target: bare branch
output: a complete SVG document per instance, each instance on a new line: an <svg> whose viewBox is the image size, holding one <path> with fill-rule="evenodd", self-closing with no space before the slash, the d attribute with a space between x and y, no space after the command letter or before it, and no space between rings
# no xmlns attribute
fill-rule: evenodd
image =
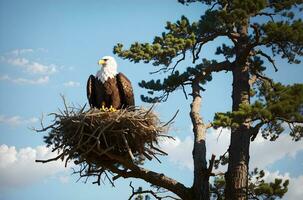
<svg viewBox="0 0 303 200"><path fill-rule="evenodd" d="M124 178L139 178L144 180L154 185L167 189L182 198L184 198L189 195L189 189L179 182L164 175L165 174L160 174L143 168L136 165L125 160L126 159L117 158L115 155L116 159L119 159L120 163L123 163L124 166L130 170L131 171L123 171L116 168L112 166L110 166L110 170L115 173Z"/></svg>
<svg viewBox="0 0 303 200"><path fill-rule="evenodd" d="M180 199L169 195L163 196L159 196L158 194L162 192L156 192L152 190L139 190L135 191L134 187L132 186L132 182L130 182L129 186L131 187L132 191L132 193L128 200L131 200L134 196L142 194L150 194L157 199L160 200L168 198L176 200L180 200Z"/></svg>
<svg viewBox="0 0 303 200"><path fill-rule="evenodd" d="M275 61L268 55L262 51L260 50L259 50L255 53L258 54L266 58L273 66L275 70L276 73L278 70L275 64Z"/></svg>
<svg viewBox="0 0 303 200"><path fill-rule="evenodd" d="M199 46L197 51L195 55L195 62L198 58L199 60L199 54L201 51L202 47L205 43L206 42L202 43L199 45ZM193 63L195 63L194 61Z"/></svg>
<svg viewBox="0 0 303 200"><path fill-rule="evenodd" d="M64 156L65 152L62 153L55 157L50 159L44 160L35 160L35 162L45 163L58 160L59 159L63 156Z"/></svg>
<svg viewBox="0 0 303 200"><path fill-rule="evenodd" d="M184 85L185 84L180 85L182 86L182 88L186 101L188 98L188 97L186 93L186 91Z"/></svg>
<svg viewBox="0 0 303 200"><path fill-rule="evenodd" d="M274 84L273 80L259 73L255 72L254 73L258 79L265 81L266 81L270 84L272 88L274 87L273 84Z"/></svg>
<svg viewBox="0 0 303 200"><path fill-rule="evenodd" d="M197 59L195 55L195 51L197 44L196 42L193 46L192 51L192 56L193 58L192 63L194 64Z"/></svg>
<svg viewBox="0 0 303 200"><path fill-rule="evenodd" d="M173 117L166 123L161 127L163 127L167 126L169 124L174 120L177 115L179 111L180 110L177 110Z"/></svg>
<svg viewBox="0 0 303 200"><path fill-rule="evenodd" d="M274 13L273 13L260 12L254 15L255 16L265 16L270 17L273 22L274 22L274 20L273 16L277 15Z"/></svg>
<svg viewBox="0 0 303 200"><path fill-rule="evenodd" d="M216 4L215 2L209 10L212 11L215 6L219 4L218 3L217 1Z"/></svg>
<svg viewBox="0 0 303 200"><path fill-rule="evenodd" d="M184 60L185 60L185 51L183 51L182 54L182 58L179 59L175 64L175 65L167 70L168 71L172 70L172 72L171 72L172 74L175 70L175 69L180 62Z"/></svg>
<svg viewBox="0 0 303 200"><path fill-rule="evenodd" d="M160 69L156 71L150 72L148 73L152 75L153 74L159 73L159 72L167 70L167 67L164 67L160 68Z"/></svg>

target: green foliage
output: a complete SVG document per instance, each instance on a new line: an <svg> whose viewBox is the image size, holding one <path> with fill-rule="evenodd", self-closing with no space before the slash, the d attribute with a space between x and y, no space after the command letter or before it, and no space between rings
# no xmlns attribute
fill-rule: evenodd
<svg viewBox="0 0 303 200"><path fill-rule="evenodd" d="M263 137L274 140L285 130L285 126L288 125L287 129L295 141L299 140L303 137L302 125L299 123L303 123L303 114L302 110L303 106L303 84L297 84L285 86L280 83L272 84L264 81L259 87L258 99L253 103L249 105L240 105L239 110L233 112L221 113L216 113L213 123L214 128L223 127L236 128L248 119L255 123L257 127L262 128Z"/></svg>
<svg viewBox="0 0 303 200"><path fill-rule="evenodd" d="M278 199L276 198L281 198L285 195L288 190L289 180L284 180L276 178L273 182L269 182L265 181L265 172L262 170L258 170L256 167L253 171L249 173L248 194L248 199L271 200ZM211 193L212 193L212 197L217 199L218 200L225 200L224 196L225 182L224 176L220 175L215 177L213 182L210 187Z"/></svg>
<svg viewBox="0 0 303 200"><path fill-rule="evenodd" d="M202 75L201 79L200 80L200 84L203 85L212 80L212 76L210 72L205 72L205 68L206 68L212 65L216 65L218 63L214 60L211 60L203 59L202 63L199 64L194 67L188 67L185 72L181 73L178 70L169 75L168 77L163 79L163 81L159 80L161 79L146 81L144 80L139 83L139 86L148 90L148 92L149 96L141 95L141 100L145 102L153 103L158 102L165 101L170 93L174 92L175 90L179 88L183 88L187 85L191 84L191 83L196 76ZM159 92L161 93L155 96L155 92Z"/></svg>
<svg viewBox="0 0 303 200"><path fill-rule="evenodd" d="M302 2L302 0L269 0L269 6L274 9L275 12L278 12L291 9L294 6L299 6Z"/></svg>
<svg viewBox="0 0 303 200"><path fill-rule="evenodd" d="M217 47L217 50L215 54L218 55L222 55L227 59L233 58L235 55L235 49L233 47L229 46L225 45L227 44L222 44L222 47Z"/></svg>
<svg viewBox="0 0 303 200"><path fill-rule="evenodd" d="M143 60L146 64L153 60L153 66L161 65L169 66L174 58L182 54L187 50L192 48L196 41L197 36L196 35L198 27L196 23L190 24L189 20L183 15L180 20L175 23L167 22L167 26L165 27L168 31L167 33L163 32L161 37L155 37L152 44L146 43L141 44L136 42L137 43L132 44L129 50L122 50L123 46L122 44L117 44L114 48L114 53L123 58L125 58L136 63Z"/></svg>
<svg viewBox="0 0 303 200"><path fill-rule="evenodd" d="M283 58L287 58L290 63L299 63L300 61L296 59L296 55L303 56L303 23L301 19L297 19L299 20L295 20L291 23L287 21L285 22L273 22L271 21L261 26L261 31L263 35L264 35L262 39L262 43L266 44L266 46L271 48L274 54L281 54Z"/></svg>

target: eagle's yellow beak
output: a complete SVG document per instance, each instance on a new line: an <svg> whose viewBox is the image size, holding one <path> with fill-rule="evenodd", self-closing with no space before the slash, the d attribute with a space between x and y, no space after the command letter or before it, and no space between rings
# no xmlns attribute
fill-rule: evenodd
<svg viewBox="0 0 303 200"><path fill-rule="evenodd" d="M98 62L99 65L101 65L105 64L105 61L102 59L101 58Z"/></svg>

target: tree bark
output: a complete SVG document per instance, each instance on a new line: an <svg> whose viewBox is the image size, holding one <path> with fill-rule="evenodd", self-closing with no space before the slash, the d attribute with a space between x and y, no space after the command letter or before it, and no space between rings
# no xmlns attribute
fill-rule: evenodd
<svg viewBox="0 0 303 200"><path fill-rule="evenodd" d="M225 195L227 200L243 200L247 199L248 173L249 156L250 134L250 126L249 119L241 119L238 127L231 129L231 138L229 150L229 162L228 169L225 175L226 182L226 186ZM232 110L237 111L240 105L246 105L250 104L250 99L249 68L247 60L249 53L247 46L248 42L247 37L247 26L242 26L239 30L242 40L239 40L237 47L235 66L233 68L233 80L232 103Z"/></svg>
<svg viewBox="0 0 303 200"><path fill-rule="evenodd" d="M192 92L193 100L191 104L191 108L190 115L192 122L193 126L194 138L194 147L192 152L194 165L194 180L192 188L193 190L193 200L209 200L209 176L207 172L206 151L206 146L205 142L206 134L206 128L201 117L200 112L201 101L202 99L200 95L200 88L198 80L194 80L192 84Z"/></svg>

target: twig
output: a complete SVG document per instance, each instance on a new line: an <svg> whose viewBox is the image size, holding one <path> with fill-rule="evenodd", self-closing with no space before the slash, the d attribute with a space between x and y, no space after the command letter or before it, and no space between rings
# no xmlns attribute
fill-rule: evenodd
<svg viewBox="0 0 303 200"><path fill-rule="evenodd" d="M130 182L129 186L131 187L132 191L132 193L128 200L131 200L134 196L142 194L150 194L158 200L160 200L168 198L176 200L181 200L181 199L168 195L160 197L157 193L151 190L140 190L142 191L138 190L136 192L133 186L132 187L132 182Z"/></svg>
<svg viewBox="0 0 303 200"><path fill-rule="evenodd" d="M217 1L216 4L215 2L209 10L212 11L215 6L219 4L218 3Z"/></svg>
<svg viewBox="0 0 303 200"><path fill-rule="evenodd" d="M180 110L177 110L173 117L166 123L163 125L161 126L164 127L165 127L173 121L177 115L179 111Z"/></svg>
<svg viewBox="0 0 303 200"><path fill-rule="evenodd" d="M172 70L171 74L172 73L173 74L177 66L181 61L185 60L185 51L183 51L182 54L183 55L175 64L175 65L167 70L168 71Z"/></svg>
<svg viewBox="0 0 303 200"><path fill-rule="evenodd" d="M271 63L275 70L276 73L278 70L275 64L275 61L268 55L262 51L260 50L259 50L255 53L258 54L264 57Z"/></svg>
<svg viewBox="0 0 303 200"><path fill-rule="evenodd" d="M122 136L122 138L124 141L126 147L130 156L130 157L132 160L133 162L135 160L134 156L128 144L128 142L124 134L120 135Z"/></svg>
<svg viewBox="0 0 303 200"><path fill-rule="evenodd" d="M188 97L186 93L186 91L184 85L185 84L180 85L182 86L182 88L186 101L188 98Z"/></svg>
<svg viewBox="0 0 303 200"><path fill-rule="evenodd" d="M257 16L265 16L270 17L273 22L274 22L274 20L273 16L277 15L273 13L260 12L256 14L254 15Z"/></svg>
<svg viewBox="0 0 303 200"><path fill-rule="evenodd" d="M216 156L213 154L212 155L208 169L208 175L210 176L212 173L212 171L214 164Z"/></svg>
<svg viewBox="0 0 303 200"><path fill-rule="evenodd" d="M55 157L50 159L44 160L35 160L35 162L45 163L58 160L60 158L63 156L64 156L65 152L62 153Z"/></svg>

